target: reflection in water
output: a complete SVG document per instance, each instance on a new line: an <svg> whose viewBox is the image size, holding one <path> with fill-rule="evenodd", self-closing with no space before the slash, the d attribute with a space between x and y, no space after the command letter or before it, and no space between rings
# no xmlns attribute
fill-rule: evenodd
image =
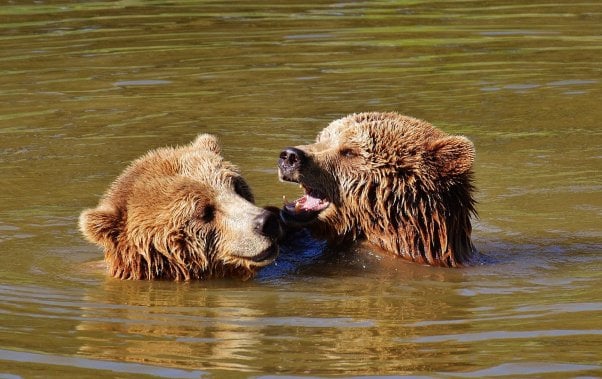
<svg viewBox="0 0 602 379"><path fill-rule="evenodd" d="M59 1L3 4L0 8L0 179L0 305L0 376L107 377L237 375L241 377L275 374L307 375L560 376L599 376L602 252L601 156L601 2L512 1L438 2L432 1L308 2L143 1L71 3ZM396 111L424 119L450 133L467 135L477 148L476 174L480 216L473 235L486 264L462 270L445 270L408 264L362 250L323 256L319 245L302 236L307 248L285 247L283 256L253 282L223 281L208 283L119 282L81 267L103 257L98 250L84 242L76 228L77 215L93 203L130 160L157 146L183 144L202 131L220 136L226 158L239 165L252 186L259 204L279 205L282 194L294 199L298 189L277 182L276 159L282 147L311 142L329 121L358 111Z"/></svg>
<svg viewBox="0 0 602 379"><path fill-rule="evenodd" d="M310 292L305 287L292 284L286 287L254 285L241 286L237 283L222 283L203 288L195 283L124 282L108 279L101 289L88 290L83 301L91 306L83 308L82 322L77 325L78 339L82 344L77 355L114 361L143 362L154 365L205 370L215 369L249 372L311 372L318 370L326 374L364 374L372 372L413 372L441 353L424 351L413 341L416 331L415 320L456 318L466 320L471 306L449 287L435 284L425 293L399 298L405 291L391 287L391 282L378 277L366 278L357 277L356 281L362 285L352 288L335 278L314 278L315 284L331 289L328 293ZM466 330L468 325L440 324L426 328L438 335ZM288 368L278 368L282 359L290 360ZM466 310L458 312L456 305L464 302ZM446 370L447 364L430 367L436 370ZM362 361L347 358L358 354L363 355Z"/></svg>

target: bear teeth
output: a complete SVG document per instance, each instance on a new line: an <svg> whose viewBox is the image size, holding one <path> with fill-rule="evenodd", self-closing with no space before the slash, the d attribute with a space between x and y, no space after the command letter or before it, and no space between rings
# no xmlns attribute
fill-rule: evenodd
<svg viewBox="0 0 602 379"><path fill-rule="evenodd" d="M308 214L309 213L320 212L328 207L330 201L318 191L303 184L299 184L305 193L301 197L293 201L288 201L285 195L283 195L284 208L291 214L298 215L304 213Z"/></svg>

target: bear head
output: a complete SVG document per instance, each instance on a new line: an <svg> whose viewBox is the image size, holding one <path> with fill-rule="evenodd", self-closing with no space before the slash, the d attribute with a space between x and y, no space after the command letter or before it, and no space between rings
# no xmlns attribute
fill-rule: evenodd
<svg viewBox="0 0 602 379"><path fill-rule="evenodd" d="M120 279L161 279L184 280L232 276L248 279L259 268L272 262L278 254L277 240L281 232L277 215L254 205L254 199L249 187L236 167L223 159L216 138L204 133L188 146L155 149L133 162L113 183L95 208L83 211L79 220L80 229L88 240L102 246L109 273Z"/></svg>
<svg viewBox="0 0 602 379"><path fill-rule="evenodd" d="M433 265L457 266L468 262L474 250L471 240L471 216L476 214L473 197L472 170L475 154L473 143L463 136L451 136L423 121L394 113L359 113L331 122L318 136L314 144L287 148L281 152L278 165L280 180L298 182L306 192L299 200L284 204L280 217L289 225L309 227L315 234L329 240L332 244L365 239L380 248L412 261Z"/></svg>

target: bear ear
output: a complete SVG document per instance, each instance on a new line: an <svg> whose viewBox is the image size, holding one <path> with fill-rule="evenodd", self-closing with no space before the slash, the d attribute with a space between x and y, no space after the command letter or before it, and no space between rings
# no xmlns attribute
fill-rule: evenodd
<svg viewBox="0 0 602 379"><path fill-rule="evenodd" d="M117 214L113 210L98 207L100 208L88 209L82 212L79 218L79 227L84 236L91 242L107 247L116 245L117 237L120 232Z"/></svg>
<svg viewBox="0 0 602 379"><path fill-rule="evenodd" d="M473 144L468 138L461 136L447 136L436 141L430 146L430 150L433 154L435 163L442 174L447 175L457 175L464 174L472 168L475 157L475 149Z"/></svg>
<svg viewBox="0 0 602 379"><path fill-rule="evenodd" d="M221 153L221 149L218 141L216 137L210 134L200 134L195 139L192 144L193 147L198 149L207 150L219 155Z"/></svg>

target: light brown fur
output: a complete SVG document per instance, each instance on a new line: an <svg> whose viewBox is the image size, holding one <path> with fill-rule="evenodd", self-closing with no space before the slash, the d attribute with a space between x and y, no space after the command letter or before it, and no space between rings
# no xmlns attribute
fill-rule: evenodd
<svg viewBox="0 0 602 379"><path fill-rule="evenodd" d="M268 212L254 205L252 193L236 167L223 159L216 139L209 135L200 135L192 144L180 147L155 149L133 162L112 184L96 208L83 211L79 220L80 229L88 240L102 246L109 274L120 279L161 279L184 280L234 276L245 279L251 277L258 268L272 262L278 251L275 241L277 237L277 222L270 218Z"/></svg>
<svg viewBox="0 0 602 379"><path fill-rule="evenodd" d="M359 113L334 121L319 134L315 144L296 147L304 159L296 170L283 166L281 155L281 175L287 180L297 181L325 195L330 204L309 227L315 234L327 239L334 245L347 241L365 240L387 251L414 262L432 265L454 267L468 263L474 252L471 236L471 216L476 215L472 181L472 167L475 155L474 146L466 137L451 136L424 121L394 113Z"/></svg>

